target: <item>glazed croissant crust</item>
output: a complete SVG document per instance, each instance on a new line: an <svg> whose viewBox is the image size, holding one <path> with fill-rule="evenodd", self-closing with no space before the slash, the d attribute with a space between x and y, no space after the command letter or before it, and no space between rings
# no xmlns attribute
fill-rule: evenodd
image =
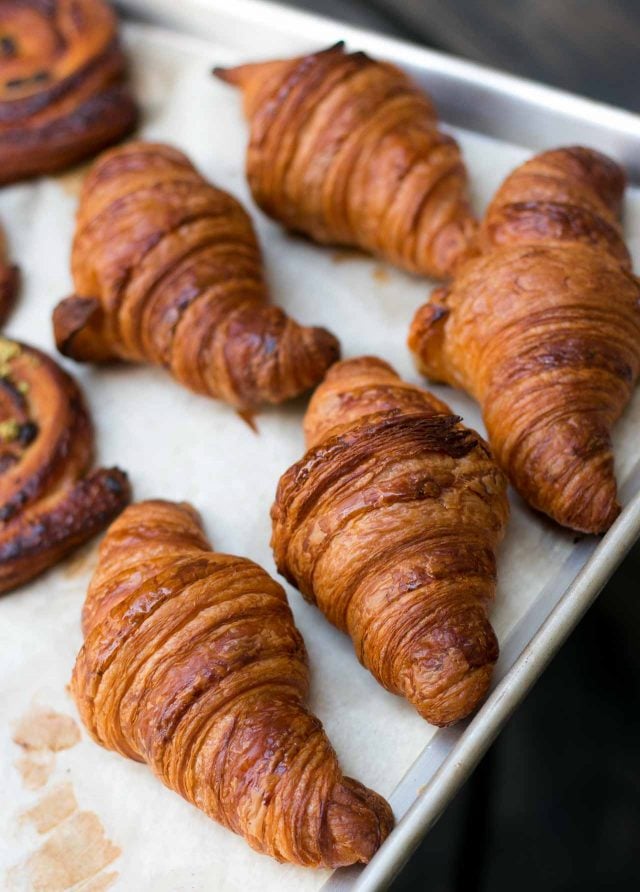
<svg viewBox="0 0 640 892"><path fill-rule="evenodd" d="M196 512L187 504L151 501L130 506L112 526L101 546L99 564L89 589L83 613L84 642L73 673L72 692L85 725L98 743L147 764L164 783L210 816L243 837L255 849L281 860L309 866L333 867L369 860L392 826L391 810L381 797L344 775L319 721L304 707L310 677L304 643L296 628L283 589L265 571L247 559L211 552Z"/></svg>
<svg viewBox="0 0 640 892"><path fill-rule="evenodd" d="M326 329L300 326L278 308L269 304L259 248L249 216L233 197L205 181L181 152L161 144L131 143L102 155L84 182L73 247L72 266L76 295L61 302L53 313L57 346L64 354L78 360L101 361L112 358L149 362L166 367L182 384L200 393L220 398L245 411L266 402L279 403L314 386L340 352L337 340Z"/></svg>
<svg viewBox="0 0 640 892"><path fill-rule="evenodd" d="M449 275L465 252L476 227L468 204L466 172L457 142L438 128L437 114L429 97L399 69L389 63L375 61L361 52L346 54L342 42L322 52L286 60L244 65L230 69L214 69L217 76L243 89L245 110L251 129L246 168L255 202L268 214L290 229L302 232L319 242L359 247L412 272L439 277Z"/></svg>
<svg viewBox="0 0 640 892"><path fill-rule="evenodd" d="M479 436L459 423L446 406L426 391L402 381L387 363L369 356L336 364L314 394L304 422L308 453L281 477L272 511L272 545L278 570L336 626L351 635L358 658L388 690L406 697L426 720L445 726L471 713L486 693L498 652L497 640L486 616L496 585L495 549L503 534L508 515L505 479Z"/></svg>
<svg viewBox="0 0 640 892"><path fill-rule="evenodd" d="M494 454L527 502L567 527L596 534L608 528L619 512L609 431L629 400L640 371L640 282L633 276L618 217L625 175L611 160L592 150L578 147L545 152L517 168L500 188L488 210L480 232L481 257L467 262L449 289L437 291L415 316L408 341L420 367L427 376L462 387L480 401Z"/></svg>
<svg viewBox="0 0 640 892"><path fill-rule="evenodd" d="M137 119L137 109L125 82L125 61L119 44L116 17L108 4L100 0L4 0L0 5L0 184L63 169L117 141L133 129Z"/></svg>
<svg viewBox="0 0 640 892"><path fill-rule="evenodd" d="M126 475L117 468L90 470L93 454L93 428L79 389L70 377L44 353L23 344L0 337L0 592L5 592L31 579L57 562L73 548L85 542L102 529L121 511L129 500L130 490Z"/></svg>

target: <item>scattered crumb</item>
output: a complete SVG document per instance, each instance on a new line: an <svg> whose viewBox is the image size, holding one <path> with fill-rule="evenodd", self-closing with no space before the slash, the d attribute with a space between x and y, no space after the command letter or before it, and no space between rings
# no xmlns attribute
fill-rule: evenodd
<svg viewBox="0 0 640 892"><path fill-rule="evenodd" d="M373 271L372 275L375 280L380 283L386 283L390 280L390 276L389 272L387 268L383 266L376 266Z"/></svg>
<svg viewBox="0 0 640 892"><path fill-rule="evenodd" d="M14 726L13 741L27 751L48 750L56 752L70 748L77 744L81 738L79 727L71 716L65 715L44 707L35 707Z"/></svg>
<svg viewBox="0 0 640 892"><path fill-rule="evenodd" d="M94 812L77 812L53 830L44 843L23 862L10 869L7 876L9 890L29 889L35 892L65 892L80 883L90 882L81 888L95 892L106 889L115 878L114 874L97 877L101 870L113 862L122 851L106 838L102 824Z"/></svg>
<svg viewBox="0 0 640 892"><path fill-rule="evenodd" d="M21 820L32 823L39 834L47 833L67 818L77 810L77 803L72 785L67 781L46 792L33 807L21 815Z"/></svg>

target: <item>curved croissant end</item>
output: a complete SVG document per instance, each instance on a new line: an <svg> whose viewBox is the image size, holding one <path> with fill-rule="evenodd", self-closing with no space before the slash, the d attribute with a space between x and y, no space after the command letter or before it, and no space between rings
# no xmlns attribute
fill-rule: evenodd
<svg viewBox="0 0 640 892"><path fill-rule="evenodd" d="M99 564L89 589L83 615L84 644L76 661L71 687L83 721L96 741L127 756L146 763L164 783L220 823L244 837L253 848L281 860L314 867L336 867L370 859L393 826L390 808L381 797L341 773L335 754L318 720L304 706L309 683L306 651L281 587L257 565L247 559L211 552L196 512L188 505L149 500L129 507L111 527L101 546Z"/></svg>
<svg viewBox="0 0 640 892"><path fill-rule="evenodd" d="M624 188L624 172L609 159L589 149L577 147L546 152L521 166L506 180L490 206L479 233L483 255L465 264L450 289L437 292L432 301L416 312L408 342L422 371L429 377L463 387L480 402L494 454L527 502L565 526L588 533L603 533L619 514L610 431L629 399L640 372L640 282L630 272L630 262L617 215Z"/></svg>
<svg viewBox="0 0 640 892"><path fill-rule="evenodd" d="M85 542L102 529L123 509L131 496L126 474L116 468L90 471L93 450L93 429L78 387L68 375L47 356L34 348L0 337L0 592L5 592L26 582L57 562L72 549Z"/></svg>
<svg viewBox="0 0 640 892"><path fill-rule="evenodd" d="M111 358L149 362L164 366L184 385L197 392L220 398L242 410L251 409L265 402L279 403L314 386L339 354L338 341L325 329L300 326L277 307L269 305L260 252L249 216L233 197L207 183L181 152L160 144L131 143L102 155L88 175L83 188L72 255L72 268L77 294L59 303L53 318L56 342L61 352L78 360L101 361Z"/></svg>
<svg viewBox="0 0 640 892"><path fill-rule="evenodd" d="M386 362L365 357L336 364L316 391L304 422L309 452L281 477L272 511L272 545L278 570L336 626L350 634L359 659L388 690L405 696L430 723L447 725L473 712L486 693L499 649L486 614L495 593L496 572L494 551L503 534L508 515L505 480L480 437L457 422L446 406L426 391L402 381Z"/></svg>
<svg viewBox="0 0 640 892"><path fill-rule="evenodd" d="M2 64L0 83L0 184L64 169L122 138L135 127L138 109L125 84L125 61L118 41L116 17L108 4L100 0L5 0L0 6L0 53Z"/></svg>
<svg viewBox="0 0 640 892"><path fill-rule="evenodd" d="M256 202L264 211L290 229L302 232L319 242L356 246L417 274L448 276L467 252L475 227L468 200L466 172L457 142L438 128L437 116L430 98L399 69L388 63L374 61L363 53L345 53L343 43L304 57L213 70L219 78L243 89L245 111L251 127L246 173Z"/></svg>
<svg viewBox="0 0 640 892"><path fill-rule="evenodd" d="M19 285L20 276L18 267L9 263L7 253L6 242L4 237L4 233L0 230L0 326L4 324L14 305Z"/></svg>

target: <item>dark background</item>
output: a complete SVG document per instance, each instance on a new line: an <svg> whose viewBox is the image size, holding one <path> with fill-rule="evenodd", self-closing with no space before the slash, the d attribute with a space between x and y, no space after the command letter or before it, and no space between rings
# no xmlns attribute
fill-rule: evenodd
<svg viewBox="0 0 640 892"><path fill-rule="evenodd" d="M640 548L636 546L467 783L392 886L393 892L500 892L515 889L519 892L590 892L594 890L635 890L640 888L640 585ZM640 112L640 0L400 0L287 0L290 4L417 42Z"/></svg>

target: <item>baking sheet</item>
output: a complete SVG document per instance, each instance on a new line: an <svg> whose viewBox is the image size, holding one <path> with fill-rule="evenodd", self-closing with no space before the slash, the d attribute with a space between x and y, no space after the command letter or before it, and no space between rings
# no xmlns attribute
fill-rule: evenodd
<svg viewBox="0 0 640 892"><path fill-rule="evenodd" d="M242 840L214 823L155 780L146 768L100 748L46 711L77 718L66 687L80 642L79 613L95 559L95 543L34 583L0 601L0 772L4 793L0 807L0 877L5 870L7 889L30 889L43 876L47 888L190 890L318 890L330 873L280 865L251 851ZM418 382L405 343L409 321L431 285L353 252L318 247L283 232L253 207L243 175L246 134L238 93L209 77L211 64L231 64L244 60L238 49L130 25L125 32L136 90L145 108L141 136L173 142L189 154L205 175L240 198L254 215L275 300L302 322L326 325L339 335L345 356L374 352L388 360L408 379ZM260 414L257 437L230 408L184 390L160 370L147 367L86 368L66 363L84 387L96 424L100 463L117 463L130 472L136 498L159 497L191 500L201 511L215 548L251 557L275 574L269 546L269 510L279 475L303 453L303 400ZM381 689L355 659L350 642L289 587L290 602L309 651L312 670L311 706L322 720L347 772L390 798L399 818L421 790L420 770L406 775L427 746L446 745L452 732L435 732L404 702ZM9 324L7 333L54 352L49 313L71 287L68 262L80 173L74 173L0 191L0 218L5 225L12 254L22 267L24 283L19 305ZM535 632L535 606L554 602L594 547L536 517L514 496L512 521L499 555L500 581L492 620L505 653L512 642ZM476 209L480 212L505 174L530 154L529 149L456 129L472 176ZM615 433L618 475L623 482L634 470L640 426L640 393L636 396ZM633 188L628 195L626 231L636 264L640 265L640 191ZM471 426L483 429L476 406L461 393L434 388ZM38 817L23 816L44 799ZM270 56L268 33L264 34L263 56Z"/></svg>

